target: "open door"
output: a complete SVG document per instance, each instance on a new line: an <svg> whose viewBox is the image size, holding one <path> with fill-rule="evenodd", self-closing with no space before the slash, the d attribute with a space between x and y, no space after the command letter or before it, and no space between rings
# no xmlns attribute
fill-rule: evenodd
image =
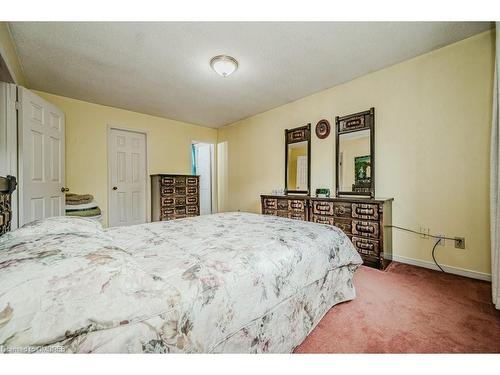
<svg viewBox="0 0 500 375"><path fill-rule="evenodd" d="M22 87L18 87L18 157L19 179L19 222L20 226L35 220L53 216L60 216L65 214L65 200L64 196L65 186L65 122L64 113L58 108L27 89Z"/></svg>

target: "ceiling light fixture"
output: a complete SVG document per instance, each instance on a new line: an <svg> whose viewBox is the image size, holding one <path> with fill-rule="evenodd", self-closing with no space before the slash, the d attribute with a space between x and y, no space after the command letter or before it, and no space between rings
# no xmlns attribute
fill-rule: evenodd
<svg viewBox="0 0 500 375"><path fill-rule="evenodd" d="M235 71L237 70L238 66L238 61L234 58L230 56L224 55L219 55L214 57L210 61L210 66L215 72L223 77L227 77Z"/></svg>

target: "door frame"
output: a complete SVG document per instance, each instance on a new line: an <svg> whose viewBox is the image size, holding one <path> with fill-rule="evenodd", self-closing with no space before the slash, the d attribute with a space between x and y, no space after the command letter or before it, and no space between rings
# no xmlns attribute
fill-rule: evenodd
<svg viewBox="0 0 500 375"><path fill-rule="evenodd" d="M192 140L190 145L197 144L209 144L211 147L211 214L218 213L218 205L217 184L217 171L216 160L217 162L216 155L216 144L209 141L202 141Z"/></svg>
<svg viewBox="0 0 500 375"><path fill-rule="evenodd" d="M111 181L110 169L111 165L111 150L110 143L112 130L117 130L142 134L145 136L145 146L146 150L145 157L146 169L145 167L146 190L145 194L146 216L146 223L151 222L151 190L149 174L149 152L150 148L149 143L149 130L130 128L118 125L107 123L107 137L106 141L107 153L107 183L106 192L107 204L106 227L109 227L110 207L111 205L110 192L112 184Z"/></svg>
<svg viewBox="0 0 500 375"><path fill-rule="evenodd" d="M0 157L4 159L4 163L0 163L0 175L4 176L11 175L17 178L19 186L18 163L18 143L17 112L16 108L17 96L17 84L5 82L0 82L0 99L3 103L0 103L0 108L4 108L5 113L0 113L0 135L5 140L0 142ZM18 194L19 188L12 193L11 202L12 217L11 222L11 230L18 229Z"/></svg>

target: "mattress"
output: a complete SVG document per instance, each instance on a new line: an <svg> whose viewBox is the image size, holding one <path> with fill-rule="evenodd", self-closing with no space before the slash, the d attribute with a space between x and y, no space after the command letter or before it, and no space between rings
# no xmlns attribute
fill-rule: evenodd
<svg viewBox="0 0 500 375"><path fill-rule="evenodd" d="M333 305L354 298L353 273L361 263L361 259L346 235L336 227L269 216L245 213L224 213L99 231L90 224L83 231L57 229L57 224L44 231L34 229L31 238L29 230L16 236L16 230L5 240L0 240L0 345L7 348L27 347L42 351L51 346L55 351L76 352L131 353L149 352L172 353L255 353L268 352L285 353L293 351Z"/></svg>

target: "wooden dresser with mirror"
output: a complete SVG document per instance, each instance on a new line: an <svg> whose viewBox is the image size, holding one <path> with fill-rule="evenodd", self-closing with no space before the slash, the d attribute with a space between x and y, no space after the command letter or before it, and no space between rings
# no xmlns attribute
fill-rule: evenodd
<svg viewBox="0 0 500 375"><path fill-rule="evenodd" d="M285 195L261 195L261 209L264 214L336 226L345 232L363 259L365 265L384 270L392 260L392 199L375 198L375 134L374 130L375 120L374 107L366 111L335 118L336 126L336 181L335 198L311 197L310 190L311 137L310 125L285 130ZM300 170L297 160L298 156L308 158L300 163L307 168L307 188L304 184L306 178L302 175L302 183L297 183Z"/></svg>

